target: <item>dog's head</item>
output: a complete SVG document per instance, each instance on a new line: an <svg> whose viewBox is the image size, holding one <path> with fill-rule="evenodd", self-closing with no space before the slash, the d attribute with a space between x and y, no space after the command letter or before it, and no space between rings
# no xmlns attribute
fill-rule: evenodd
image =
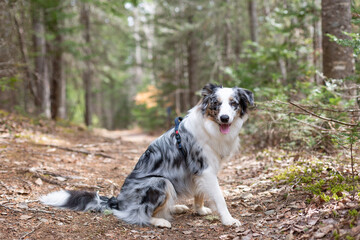
<svg viewBox="0 0 360 240"><path fill-rule="evenodd" d="M218 124L221 133L225 134L229 133L231 125L236 118L242 118L247 112L248 106L254 106L254 101L253 94L251 91L241 88L236 87L232 88L223 88L222 86L213 84L206 84L202 90L202 94L201 109L204 116L207 117Z"/></svg>

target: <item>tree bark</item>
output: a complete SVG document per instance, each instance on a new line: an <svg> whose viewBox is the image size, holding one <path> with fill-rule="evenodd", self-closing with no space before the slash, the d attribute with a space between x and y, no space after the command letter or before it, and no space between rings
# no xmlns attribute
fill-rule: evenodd
<svg viewBox="0 0 360 240"><path fill-rule="evenodd" d="M64 119L66 116L66 82L64 77L63 66L63 37L61 31L61 14L59 14L61 1L57 0L58 1L52 2L54 10L46 12L46 23L47 29L50 33L54 35L54 40L47 42L50 48L51 60L51 77L50 75L51 89L50 97L51 101L51 115L52 119ZM56 13L53 11L57 11Z"/></svg>
<svg viewBox="0 0 360 240"><path fill-rule="evenodd" d="M13 17L17 32L20 50L23 64L24 64L25 75L24 86L24 108L26 112L27 110L28 102L27 91L28 87L33 96L35 101L35 105L40 105L40 99L39 101L37 90L34 83L33 78L32 71L30 67L30 62L29 60L27 48L24 35L24 30L22 26L17 18L15 14L13 14Z"/></svg>
<svg viewBox="0 0 360 240"><path fill-rule="evenodd" d="M197 43L195 35L193 30L191 30L188 35L187 48L187 65L188 75L189 97L189 102L190 106L192 106L196 105L197 101L196 95L195 95L197 88L197 60L198 62L197 55ZM191 14L188 18L188 23L191 24L193 23L193 17Z"/></svg>
<svg viewBox="0 0 360 240"><path fill-rule="evenodd" d="M249 21L250 23L250 33L251 41L257 43L258 41L257 28L258 24L257 19L256 4L256 0L248 0Z"/></svg>
<svg viewBox="0 0 360 240"><path fill-rule="evenodd" d="M316 70L320 72L322 72L322 67L321 62L322 64L321 57L322 46L321 25L321 19L318 12L317 13L317 9L321 4L321 0L313 0L314 8L313 32L313 64ZM320 85L324 84L322 79L317 72L315 72L314 77L314 82L319 85Z"/></svg>
<svg viewBox="0 0 360 240"><path fill-rule="evenodd" d="M342 32L351 32L351 0L322 0L322 28L323 60L323 72L326 77L336 79L341 79L352 75L354 72L353 49L341 46L335 42L331 42L327 34L331 34L342 39L350 38Z"/></svg>
<svg viewBox="0 0 360 240"><path fill-rule="evenodd" d="M54 41L54 47L56 48L54 54L52 58L52 65L51 88L51 111L52 119L65 118L65 86L66 82L63 76L63 53L59 46L63 43L63 39L61 35L57 35Z"/></svg>
<svg viewBox="0 0 360 240"><path fill-rule="evenodd" d="M140 84L142 80L143 76L142 57L141 38L140 33L141 28L140 13L139 9L136 7L134 11L134 29L135 49L135 60L136 64L135 69L135 76L134 81L135 79L134 90L134 94L136 91L136 86Z"/></svg>
<svg viewBox="0 0 360 240"><path fill-rule="evenodd" d="M85 46L85 68L83 72L83 82L85 90L85 114L84 116L85 120L85 124L88 126L92 125L92 106L91 102L92 96L92 78L91 80L92 75L90 57L91 53L91 49L90 45L91 41L90 36L90 20L89 16L90 12L89 5L85 3L82 3L81 10L81 22L84 27L83 38L84 36Z"/></svg>
<svg viewBox="0 0 360 240"><path fill-rule="evenodd" d="M34 51L36 55L34 59L36 84L37 92L40 103L40 112L47 118L51 118L50 88L50 83L49 79L48 66L46 58L46 45L44 25L44 18L43 9L39 8L39 6L33 3L32 6L32 16L33 38L33 45Z"/></svg>

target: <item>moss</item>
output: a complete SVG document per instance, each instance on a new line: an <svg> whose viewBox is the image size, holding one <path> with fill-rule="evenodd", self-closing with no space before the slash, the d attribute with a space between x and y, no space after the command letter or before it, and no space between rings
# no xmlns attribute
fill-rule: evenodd
<svg viewBox="0 0 360 240"><path fill-rule="evenodd" d="M352 178L350 174L341 174L332 168L330 164L322 162L319 159L312 162L297 162L272 178L273 181L279 182L279 184L295 184L297 189L304 190L310 192L314 195L320 197L323 201L327 202L333 199L337 201L342 199L353 191L357 191L360 197L360 183L358 175L355 178L355 190L354 187Z"/></svg>
<svg viewBox="0 0 360 240"><path fill-rule="evenodd" d="M0 111L0 117L7 117L9 114L7 111L1 110Z"/></svg>

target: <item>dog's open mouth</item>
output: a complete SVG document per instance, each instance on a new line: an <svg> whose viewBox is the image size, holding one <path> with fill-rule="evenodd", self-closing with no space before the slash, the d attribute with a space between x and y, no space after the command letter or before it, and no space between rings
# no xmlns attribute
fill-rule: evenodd
<svg viewBox="0 0 360 240"><path fill-rule="evenodd" d="M223 134L228 134L229 133L231 124L220 124L220 132Z"/></svg>

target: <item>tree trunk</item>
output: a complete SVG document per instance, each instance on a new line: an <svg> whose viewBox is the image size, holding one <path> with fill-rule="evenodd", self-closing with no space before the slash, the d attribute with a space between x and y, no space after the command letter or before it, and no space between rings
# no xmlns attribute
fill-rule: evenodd
<svg viewBox="0 0 360 240"><path fill-rule="evenodd" d="M258 23L257 22L256 2L256 0L248 0L249 21L250 23L250 33L251 41L256 43L258 42L257 27Z"/></svg>
<svg viewBox="0 0 360 240"><path fill-rule="evenodd" d="M223 53L223 66L227 66L231 64L232 56L232 35L231 33L232 27L230 22L229 19L223 19L224 23L223 21L225 31L224 34ZM227 12L230 12L231 11L230 6L231 8L229 0L226 0L226 6ZM224 75L224 78L228 77L226 76L228 75Z"/></svg>
<svg viewBox="0 0 360 240"><path fill-rule="evenodd" d="M63 76L63 65L62 67L63 61L62 50L56 45L61 45L63 41L62 36L57 35L54 41L55 48L57 48L52 58L52 69L51 84L52 82L51 91L51 107L52 119L65 118L65 80Z"/></svg>
<svg viewBox="0 0 360 240"><path fill-rule="evenodd" d="M189 102L190 106L192 106L196 105L197 101L196 95L195 95L197 88L197 48L198 48L194 31L190 31L188 35L187 48L187 65L188 75L189 97ZM193 16L191 14L188 18L188 24L192 24L193 20Z"/></svg>
<svg viewBox="0 0 360 240"><path fill-rule="evenodd" d="M35 101L36 106L40 105L40 99L39 101L37 90L34 83L33 78L32 71L31 71L27 48L24 35L24 30L22 24L20 24L15 14L13 14L13 17L17 32L20 50L23 64L24 64L25 75L24 86L24 108L26 112L28 107L28 103L27 91L28 87L33 96Z"/></svg>
<svg viewBox="0 0 360 240"><path fill-rule="evenodd" d="M180 116L181 112L180 94L181 86L181 72L182 74L180 62L181 52L179 51L175 51L176 56L174 56L175 58L175 84L176 88L175 93L175 111L178 116ZM176 49L181 49L178 45Z"/></svg>
<svg viewBox="0 0 360 240"><path fill-rule="evenodd" d="M51 84L51 92L50 96L51 102L51 115L52 119L60 118L64 119L66 115L66 108L65 104L66 98L66 82L64 77L63 68L63 38L60 32L60 21L57 14L54 16L47 16L51 19L47 22L48 26L49 32L55 36L53 40L48 43L51 48L51 64L52 70L50 78ZM54 13L50 11L49 15L54 15Z"/></svg>
<svg viewBox="0 0 360 240"><path fill-rule="evenodd" d="M136 91L136 86L141 83L143 77L142 58L141 39L140 32L141 26L140 17L140 12L138 8L135 8L134 13L134 33L135 45L135 60L136 64L135 69L135 76L134 81L135 79L134 90L134 94Z"/></svg>
<svg viewBox="0 0 360 240"><path fill-rule="evenodd" d="M321 35L321 19L317 11L317 8L321 6L320 5L321 0L313 0L314 8L313 32L313 64L316 70L320 72L322 72L321 59L322 42ZM320 85L324 84L322 79L317 72L314 75L314 80L316 84Z"/></svg>
<svg viewBox="0 0 360 240"><path fill-rule="evenodd" d="M90 36L90 20L89 16L90 12L89 5L85 3L82 3L81 10L81 20L83 27L84 25L84 30L83 35L85 43L85 68L83 72L83 82L85 90L85 124L88 126L92 125L92 106L91 102L92 96L92 82L91 75L92 77L90 57L91 53L90 41L91 43Z"/></svg>
<svg viewBox="0 0 360 240"><path fill-rule="evenodd" d="M51 118L50 90L50 83L49 78L48 67L46 59L46 45L44 25L44 20L43 9L40 9L39 6L33 3L32 8L32 16L33 38L33 45L34 51L36 55L34 59L35 64L35 71L36 85L38 96L40 103L40 112L47 118Z"/></svg>
<svg viewBox="0 0 360 240"><path fill-rule="evenodd" d="M239 1L234 1L233 14L235 16L235 24L234 28L235 32L234 54L235 54L236 62L237 64L240 60L240 54L242 50L243 40L243 36L241 32L242 17L241 13L241 9Z"/></svg>
<svg viewBox="0 0 360 240"><path fill-rule="evenodd" d="M322 28L323 60L323 72L326 77L336 79L341 79L352 75L354 71L353 50L350 48L341 46L335 42L331 42L327 34L331 34L341 39L349 38L342 32L351 32L351 0L322 0Z"/></svg>

